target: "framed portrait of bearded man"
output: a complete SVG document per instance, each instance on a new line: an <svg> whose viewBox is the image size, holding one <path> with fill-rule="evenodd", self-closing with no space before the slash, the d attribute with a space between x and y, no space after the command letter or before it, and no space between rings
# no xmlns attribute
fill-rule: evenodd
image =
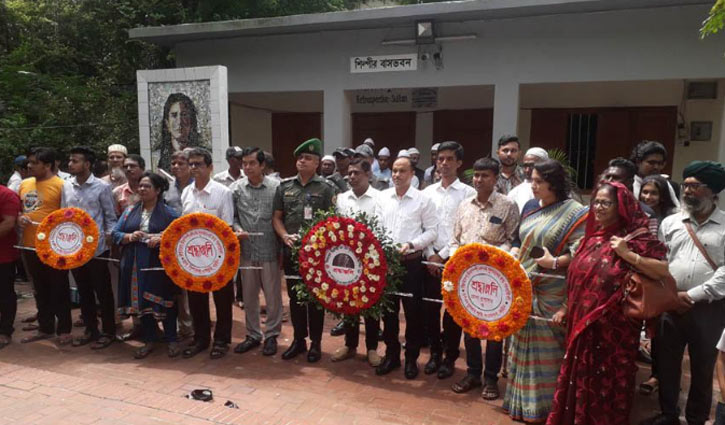
<svg viewBox="0 0 725 425"><path fill-rule="evenodd" d="M172 153L188 148L201 147L208 149L212 152L213 163L216 170L224 169L224 153L229 144L227 90L227 69L222 66L200 67L137 71L139 127L141 154L154 172L161 170L169 174Z"/></svg>

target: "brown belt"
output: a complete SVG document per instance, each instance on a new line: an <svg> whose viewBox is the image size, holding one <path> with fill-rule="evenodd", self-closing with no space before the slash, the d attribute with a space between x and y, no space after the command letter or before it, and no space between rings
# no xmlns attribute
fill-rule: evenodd
<svg viewBox="0 0 725 425"><path fill-rule="evenodd" d="M409 261L419 259L423 258L422 257L422 251L419 250L408 254L403 255L402 258L403 261Z"/></svg>

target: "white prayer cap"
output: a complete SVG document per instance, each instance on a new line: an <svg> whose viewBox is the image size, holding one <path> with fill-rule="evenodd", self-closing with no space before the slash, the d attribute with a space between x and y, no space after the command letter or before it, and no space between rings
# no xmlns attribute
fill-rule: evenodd
<svg viewBox="0 0 725 425"><path fill-rule="evenodd" d="M364 144L371 145L369 146L374 147L375 145L375 143L373 139L371 138L366 138L363 143Z"/></svg>
<svg viewBox="0 0 725 425"><path fill-rule="evenodd" d="M413 147L412 147L408 149L407 148L407 152L412 155L413 154L420 154L420 152L417 148Z"/></svg>
<svg viewBox="0 0 725 425"><path fill-rule="evenodd" d="M397 157L400 158L404 157L406 158L410 158L410 154L409 154L408 150L403 149L401 150L400 150Z"/></svg>
<svg viewBox="0 0 725 425"><path fill-rule="evenodd" d="M391 153L390 154L390 150L386 147L384 147L380 149L378 153L378 156L389 157Z"/></svg>
<svg viewBox="0 0 725 425"><path fill-rule="evenodd" d="M435 144L431 147L431 151L433 152L437 152L439 148L440 144L441 143L437 143Z"/></svg>
<svg viewBox="0 0 725 425"><path fill-rule="evenodd" d="M549 156L546 150L542 148L538 147L532 147L526 151L525 156L529 155L537 157L541 159L549 159Z"/></svg>
<svg viewBox="0 0 725 425"><path fill-rule="evenodd" d="M321 160L321 162L323 162L327 160L330 161L335 162L335 158L331 155L325 155Z"/></svg>
<svg viewBox="0 0 725 425"><path fill-rule="evenodd" d="M115 152L119 152L125 154L123 155L127 155L127 149L124 145L118 144L113 144L107 147L107 153Z"/></svg>

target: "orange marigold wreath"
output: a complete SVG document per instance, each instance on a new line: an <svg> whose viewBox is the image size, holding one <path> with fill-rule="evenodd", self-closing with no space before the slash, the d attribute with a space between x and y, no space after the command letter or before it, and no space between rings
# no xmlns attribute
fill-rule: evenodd
<svg viewBox="0 0 725 425"><path fill-rule="evenodd" d="M516 332L524 326L530 315L532 304L532 287L529 278L517 260L504 251L489 245L474 243L459 248L446 264L442 277L442 295L446 309L455 321L469 335L479 338L499 341Z"/></svg>
<svg viewBox="0 0 725 425"><path fill-rule="evenodd" d="M67 270L82 266L93 258L98 245L98 229L96 223L87 212L78 208L64 208L52 212L37 226L35 246L38 257L45 264L56 269Z"/></svg>
<svg viewBox="0 0 725 425"><path fill-rule="evenodd" d="M173 221L163 233L160 245L160 261L166 273L176 285L184 289L203 293L215 291L223 287L234 278L239 266L240 256L240 244L232 229L227 223L215 216L204 213L193 213L181 217Z"/></svg>

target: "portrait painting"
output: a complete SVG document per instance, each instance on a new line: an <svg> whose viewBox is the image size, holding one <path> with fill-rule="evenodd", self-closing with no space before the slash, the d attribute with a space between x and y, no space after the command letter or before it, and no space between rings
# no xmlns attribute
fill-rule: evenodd
<svg viewBox="0 0 725 425"><path fill-rule="evenodd" d="M224 153L229 144L226 83L226 68L218 66L145 71L137 71L139 91L139 116L141 153L152 170L169 172L172 153L188 148L202 147L211 151L215 167L223 167Z"/></svg>

